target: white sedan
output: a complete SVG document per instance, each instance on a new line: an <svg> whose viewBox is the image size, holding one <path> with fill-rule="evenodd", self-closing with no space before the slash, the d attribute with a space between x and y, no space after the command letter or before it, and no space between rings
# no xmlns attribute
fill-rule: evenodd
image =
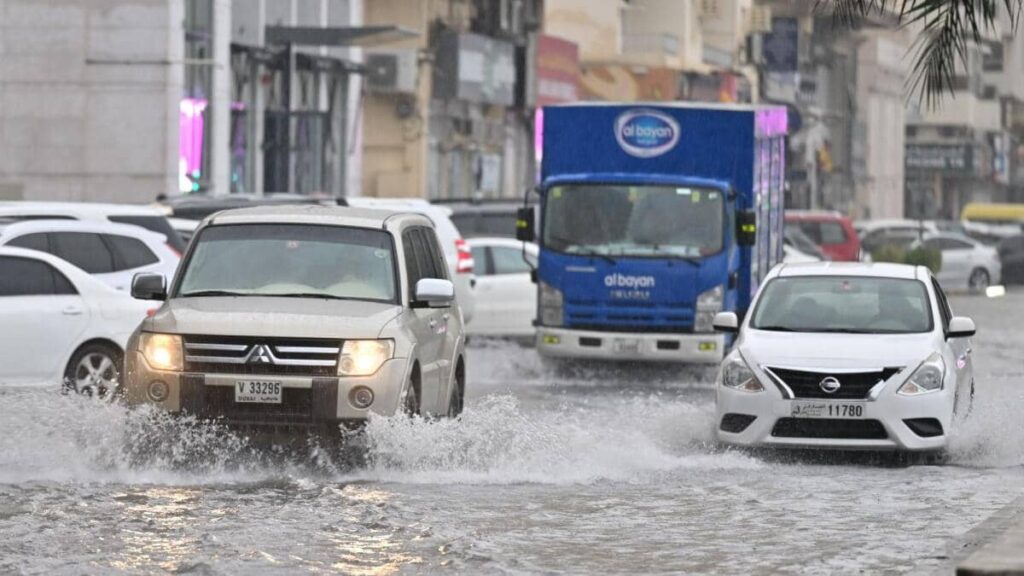
<svg viewBox="0 0 1024 576"><path fill-rule="evenodd" d="M973 397L973 368L969 338L976 332L972 319L953 316L941 287L926 268L894 264L824 263L777 266L769 275L741 326L736 314L724 311L714 319L717 330L740 333L732 350L723 361L716 387L717 435L721 442L734 445L897 450L935 452L945 450L955 418L967 416Z"/></svg>
<svg viewBox="0 0 1024 576"><path fill-rule="evenodd" d="M160 274L169 280L174 276L180 257L165 235L153 232L136 225L80 220L58 220L35 219L0 223L0 246L32 249L55 255L90 274L119 291L128 291L135 274L144 272Z"/></svg>
<svg viewBox="0 0 1024 576"><path fill-rule="evenodd" d="M146 316L157 308L157 303L134 300L129 295L116 291L83 271L54 256L34 250L0 247L0 384L55 384L62 381L67 387L83 392L102 393L115 387L119 380L124 348L131 334Z"/></svg>
<svg viewBox="0 0 1024 576"><path fill-rule="evenodd" d="M531 279L531 269L536 266L538 249L535 244L527 243L507 238L472 238L467 241L472 251L477 278L476 295L476 308L473 322L467 325L467 333L471 335L495 337L533 338L535 331L533 324L536 314L537 299L536 286Z"/></svg>
<svg viewBox="0 0 1024 576"><path fill-rule="evenodd" d="M936 234L926 234L916 245L922 244L927 247L940 250L942 257L942 264L937 276L940 283L948 290L983 292L990 286L1001 282L1001 261L996 248L982 243L969 237L952 233L938 233Z"/></svg>

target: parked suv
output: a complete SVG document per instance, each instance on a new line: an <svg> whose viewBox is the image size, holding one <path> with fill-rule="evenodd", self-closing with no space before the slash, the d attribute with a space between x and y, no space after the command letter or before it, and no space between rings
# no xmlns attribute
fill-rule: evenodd
<svg viewBox="0 0 1024 576"><path fill-rule="evenodd" d="M860 260L861 243L850 219L837 212L825 211L807 211L794 210L785 212L785 222L787 226L796 226L823 250L822 251L833 261L856 261Z"/></svg>
<svg viewBox="0 0 1024 576"><path fill-rule="evenodd" d="M138 275L131 291L136 298L167 300L153 317L146 319L129 343L126 355L126 400L131 404L152 404L172 412L186 412L232 425L312 428L355 427L372 413L384 415L399 413L455 416L462 411L465 383L463 323L442 251L430 220L419 214L323 206L255 207L222 212L207 218L196 232L169 293L161 276Z"/></svg>

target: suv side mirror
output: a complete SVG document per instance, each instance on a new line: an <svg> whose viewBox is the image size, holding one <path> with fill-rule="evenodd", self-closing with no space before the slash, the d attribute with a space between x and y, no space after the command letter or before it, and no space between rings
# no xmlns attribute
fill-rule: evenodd
<svg viewBox="0 0 1024 576"><path fill-rule="evenodd" d="M976 326L972 319L965 317L953 317L950 321L946 337L947 339L962 338L968 338L976 335Z"/></svg>
<svg viewBox="0 0 1024 576"><path fill-rule="evenodd" d="M455 290L454 285L451 281L443 279L426 278L418 281L415 287L415 295L413 307L440 307L449 306L455 299Z"/></svg>
<svg viewBox="0 0 1024 576"><path fill-rule="evenodd" d="M757 236L756 212L752 210L737 211L736 218L736 231L735 231L737 246L747 247L755 245Z"/></svg>
<svg viewBox="0 0 1024 576"><path fill-rule="evenodd" d="M167 297L167 291L166 280L164 276L160 274L146 273L136 273L133 278L131 288L131 296L136 299L145 300L153 300L164 301Z"/></svg>
<svg viewBox="0 0 1024 576"><path fill-rule="evenodd" d="M737 333L739 330L739 319L737 314L733 312L718 312L713 320L713 328L717 331L729 333Z"/></svg>
<svg viewBox="0 0 1024 576"><path fill-rule="evenodd" d="M535 240L535 231L534 227L535 217L535 209L532 207L525 207L517 209L516 232L516 237L518 241L531 242Z"/></svg>

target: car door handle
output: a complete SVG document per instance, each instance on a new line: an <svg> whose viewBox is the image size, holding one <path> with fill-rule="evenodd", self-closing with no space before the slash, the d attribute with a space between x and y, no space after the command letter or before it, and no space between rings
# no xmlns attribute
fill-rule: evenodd
<svg viewBox="0 0 1024 576"><path fill-rule="evenodd" d="M83 313L83 309L77 306L67 306L62 310L62 314L67 315L80 315Z"/></svg>
<svg viewBox="0 0 1024 576"><path fill-rule="evenodd" d="M434 329L436 328L437 324L437 323L436 319L430 319L428 323L429 328Z"/></svg>

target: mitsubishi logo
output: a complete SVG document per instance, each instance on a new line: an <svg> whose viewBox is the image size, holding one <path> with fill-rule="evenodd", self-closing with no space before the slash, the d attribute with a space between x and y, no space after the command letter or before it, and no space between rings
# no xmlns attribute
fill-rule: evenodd
<svg viewBox="0 0 1024 576"><path fill-rule="evenodd" d="M830 376L823 379L819 384L820 389L824 392L828 394L832 394L836 392L840 389L841 385L838 379L834 377Z"/></svg>
<svg viewBox="0 0 1024 576"><path fill-rule="evenodd" d="M253 347L253 348L247 357L245 362L248 364L275 364L275 360L268 346L260 344Z"/></svg>

